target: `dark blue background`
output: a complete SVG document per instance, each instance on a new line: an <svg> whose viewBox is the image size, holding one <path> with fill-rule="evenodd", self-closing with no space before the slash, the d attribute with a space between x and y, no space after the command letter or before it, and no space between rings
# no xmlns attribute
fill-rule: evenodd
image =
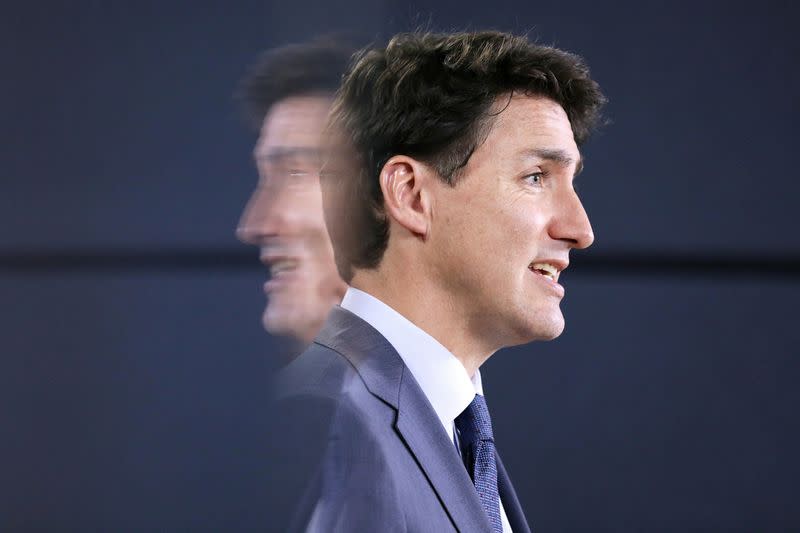
<svg viewBox="0 0 800 533"><path fill-rule="evenodd" d="M7 5L0 20L0 451L0 527L4 530L268 530L270 511L261 451L274 430L263 416L267 378L285 349L260 329L264 272L252 251L236 243L232 229L257 175L249 158L254 136L243 125L232 96L235 84L261 49L337 30L351 30L361 39L380 38L421 25L437 29L494 28L521 32L584 55L610 99L608 126L586 146L587 168L578 183L598 237L593 248L576 256L565 276L567 329L559 340L502 351L486 363L484 377L501 451L536 531L785 531L800 528L797 481L800 471L798 321L800 229L796 216L800 185L795 167L799 91L797 13L787 2L730 3L442 2L436 5L351 0L328 5L293 2L92 2Z"/></svg>

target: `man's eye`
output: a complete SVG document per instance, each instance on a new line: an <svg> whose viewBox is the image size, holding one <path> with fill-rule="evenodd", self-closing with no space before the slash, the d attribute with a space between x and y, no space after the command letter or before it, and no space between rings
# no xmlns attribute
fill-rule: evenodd
<svg viewBox="0 0 800 533"><path fill-rule="evenodd" d="M527 181L531 184L536 185L541 185L543 181L544 176L544 172L538 172L529 175L525 177L526 181Z"/></svg>

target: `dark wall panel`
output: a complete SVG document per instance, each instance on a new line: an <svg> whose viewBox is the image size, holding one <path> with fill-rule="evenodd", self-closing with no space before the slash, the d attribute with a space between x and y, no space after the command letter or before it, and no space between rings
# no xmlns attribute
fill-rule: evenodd
<svg viewBox="0 0 800 533"><path fill-rule="evenodd" d="M262 494L269 478L261 455L271 430L264 416L268 378L286 352L263 333L259 318L263 303L260 273L180 273L139 276L91 275L6 276L0 279L0 294L7 305L0 322L3 356L0 367L0 426L4 427L0 447L3 475L0 484L0 528L4 530L103 530L107 531L182 530L247 530L267 522Z"/></svg>
<svg viewBox="0 0 800 533"><path fill-rule="evenodd" d="M500 449L532 522L541 531L786 531L800 528L800 514L792 501L800 464L796 451L800 446L800 428L795 411L800 402L798 348L800 340L793 303L800 295L800 285L756 280L710 282L676 279L671 281L629 280L566 275L565 312L568 326L563 336L554 342L534 344L497 353L485 366L483 376Z"/></svg>
<svg viewBox="0 0 800 533"><path fill-rule="evenodd" d="M0 19L0 66L6 74L0 89L0 250L42 248L234 245L234 227L257 177L251 156L255 135L249 131L234 97L236 85L256 56L267 47L308 39L320 33L351 31L369 40L380 29L381 4L354 0L322 9L314 16L301 14L286 18L297 6L259 2L96 3L19 6L13 16Z"/></svg>

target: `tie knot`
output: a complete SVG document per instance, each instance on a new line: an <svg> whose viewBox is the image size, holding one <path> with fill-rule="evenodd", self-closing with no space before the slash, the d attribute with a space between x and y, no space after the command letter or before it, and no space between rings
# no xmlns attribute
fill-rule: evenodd
<svg viewBox="0 0 800 533"><path fill-rule="evenodd" d="M483 396L477 393L469 405L456 419L455 423L463 439L467 442L473 442L479 440L484 441L488 440L493 441L493 435L491 421L487 405Z"/></svg>

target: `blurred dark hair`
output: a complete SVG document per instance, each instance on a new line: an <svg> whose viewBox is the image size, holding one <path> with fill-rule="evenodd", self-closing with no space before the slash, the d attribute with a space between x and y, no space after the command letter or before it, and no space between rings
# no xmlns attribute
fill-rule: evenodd
<svg viewBox="0 0 800 533"><path fill-rule="evenodd" d="M356 49L343 38L329 36L320 38L304 43L286 45L263 52L249 70L239 85L236 95L243 105L247 118L259 130L266 115L276 102L289 97L319 94L332 96L339 88L342 78Z"/></svg>
<svg viewBox="0 0 800 533"><path fill-rule="evenodd" d="M351 172L324 174L335 181L329 190L336 194L340 212L328 222L340 276L350 282L353 268L374 268L379 264L388 243L389 225L384 209L379 177L383 166L392 155L403 154L430 164L445 182L455 186L459 173L475 150L485 139L493 123L492 105L500 98L516 92L547 97L561 105L569 118L576 142L580 146L599 123L605 98L580 57L555 48L533 44L527 38L494 31L448 34L414 33L396 35L385 48L364 49L355 59L351 70L344 78L331 113L331 131L341 136L353 151L355 167Z"/></svg>

